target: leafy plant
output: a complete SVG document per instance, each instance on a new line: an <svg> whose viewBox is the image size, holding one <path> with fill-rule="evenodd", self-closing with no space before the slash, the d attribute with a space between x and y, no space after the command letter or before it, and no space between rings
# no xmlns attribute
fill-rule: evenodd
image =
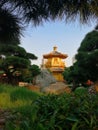
<svg viewBox="0 0 98 130"><path fill-rule="evenodd" d="M94 95L90 95L86 89L80 89L78 88L75 92L68 94L65 93L61 95L43 95L39 97L35 100L33 100L32 104L26 105L23 106L16 109L15 108L13 113L14 117L9 119L7 123L6 128L6 130L8 126L13 127L13 130L33 130L31 129L38 130L97 130L98 126L98 94ZM24 99L29 101L27 97L27 99L23 98L24 101ZM11 124L12 122L12 126L10 126Z"/></svg>

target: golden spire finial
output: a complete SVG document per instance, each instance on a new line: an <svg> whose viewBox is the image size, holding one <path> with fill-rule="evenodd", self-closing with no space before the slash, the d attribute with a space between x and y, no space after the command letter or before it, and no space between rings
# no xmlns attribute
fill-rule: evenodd
<svg viewBox="0 0 98 130"><path fill-rule="evenodd" d="M54 46L53 49L55 52L57 50L57 46Z"/></svg>

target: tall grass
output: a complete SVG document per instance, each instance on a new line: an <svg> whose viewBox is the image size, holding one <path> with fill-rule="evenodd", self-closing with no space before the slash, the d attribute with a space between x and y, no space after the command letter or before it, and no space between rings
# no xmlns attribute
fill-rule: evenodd
<svg viewBox="0 0 98 130"><path fill-rule="evenodd" d="M36 93L27 89L28 88L22 88L24 87L20 88L17 88L13 91L10 93L10 98L12 101L23 100L32 100L32 101L36 99L39 95Z"/></svg>
<svg viewBox="0 0 98 130"><path fill-rule="evenodd" d="M38 98L40 94L27 89L28 88L23 88L23 87L21 88L17 86L13 86L4 84L0 84L0 108L3 109L11 109L21 107L21 106L30 105L32 102L33 101L37 98Z"/></svg>

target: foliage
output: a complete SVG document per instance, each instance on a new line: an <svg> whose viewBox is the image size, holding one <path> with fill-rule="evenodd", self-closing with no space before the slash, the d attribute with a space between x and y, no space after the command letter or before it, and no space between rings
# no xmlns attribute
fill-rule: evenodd
<svg viewBox="0 0 98 130"><path fill-rule="evenodd" d="M21 79L22 81L24 75L25 75L24 71L25 73L24 69L27 70L25 69L29 70L29 68L31 65L31 60L33 59L37 59L37 57L33 54L26 52L26 50L22 47L21 47L17 44L20 44L16 41L14 41L15 44L11 44L14 42L12 40L11 43L10 42L7 46L6 44L6 48L4 44L1 44L0 49L0 58L1 56L0 63L0 69L3 70L6 75L6 82L14 84L17 84Z"/></svg>
<svg viewBox="0 0 98 130"><path fill-rule="evenodd" d="M83 87L79 87L75 89L74 93L77 95L82 97L83 96L87 94L88 90L88 88Z"/></svg>
<svg viewBox="0 0 98 130"><path fill-rule="evenodd" d="M32 64L34 65L31 65L30 69L32 73L32 77L34 77L38 75L39 73L40 75L40 70L39 66Z"/></svg>
<svg viewBox="0 0 98 130"><path fill-rule="evenodd" d="M26 56L27 58L26 53L26 51L23 47L17 46L21 43L19 42L18 42L14 40L15 41L10 41L8 44L8 46L7 44L5 48L5 45L1 43L0 46L1 46L0 49L0 54L9 56L12 55L16 56L25 57Z"/></svg>
<svg viewBox="0 0 98 130"><path fill-rule="evenodd" d="M98 80L98 31L96 30L93 31L87 34L81 43L80 48L79 46L78 52L75 57L76 58L76 62L72 66L67 69L65 69L64 73L64 77L68 82L72 82L79 85L80 83L83 84L84 84L88 81L86 80L90 80L94 82Z"/></svg>
<svg viewBox="0 0 98 130"><path fill-rule="evenodd" d="M71 79L72 66L70 67L65 68L64 73L63 71L63 76L65 80L66 81L70 84L73 80L73 76Z"/></svg>
<svg viewBox="0 0 98 130"><path fill-rule="evenodd" d="M36 100L41 94L40 93L32 92L32 91L25 88L19 88L18 86L14 86L14 88L12 85L4 84L0 84L0 109L10 110L9 109L12 111L17 108L18 109L20 109L20 107L26 106L24 107L29 106L27 107L31 106L32 101Z"/></svg>
<svg viewBox="0 0 98 130"><path fill-rule="evenodd" d="M84 52L83 51L89 52L94 51L97 49L98 49L98 32L96 28L94 31L93 29L93 31L88 33L85 37L81 43L81 45L78 50L78 52L82 52L80 51ZM88 44L89 42L89 46Z"/></svg>
<svg viewBox="0 0 98 130"><path fill-rule="evenodd" d="M0 32L0 44L2 42L4 44L9 44L7 43L15 39L19 40L20 39L20 35L22 30L22 27L21 27L19 18L15 15L11 13L11 11L6 8L1 8L0 6L0 29L1 27ZM0 3L1 5L1 0Z"/></svg>
<svg viewBox="0 0 98 130"><path fill-rule="evenodd" d="M85 1L79 0L81 1L68 1L70 0L64 1L60 0L56 1L55 0L49 1L37 0L39 1L29 0L17 0L11 1L13 0L4 1L6 0L1 0L0 5L1 3L2 7L6 4L9 4L9 7L6 7L9 9L11 6L13 11L13 9L17 9L16 11L22 12L21 13L22 15L25 20L25 21L29 22L28 21L32 20L35 25L40 23L44 21L45 20L51 19L53 20L58 18L59 19L66 18L64 19L75 20L77 16L83 24L84 21L85 22L89 21L92 17L95 18L97 18L98 14L98 4L97 0Z"/></svg>
<svg viewBox="0 0 98 130"><path fill-rule="evenodd" d="M98 57L97 59L98 55L98 31L96 30L93 31L87 34L81 44L80 48L78 50L78 54L76 55L77 65L78 63L78 68L79 70L82 69L82 73L85 73L85 77L87 81L89 78L92 82L93 80L93 82L98 80Z"/></svg>
<svg viewBox="0 0 98 130"><path fill-rule="evenodd" d="M89 95L86 90L85 93L82 93L82 91L73 93L72 94L54 95L47 95L39 97L32 105L28 107L24 107L17 111L16 110L14 121L13 119L9 119L7 126L9 126L8 124L12 123L13 127L13 130L20 129L26 130L24 129L33 130L31 129L40 130L81 130L85 130L83 129L89 130L93 130L98 129L98 109L97 111L98 105L98 94L96 95Z"/></svg>
<svg viewBox="0 0 98 130"><path fill-rule="evenodd" d="M38 130L86 130L97 130L98 128L98 92L95 96L95 94L88 94L88 90L85 88L77 88L73 93L67 94L65 93L61 95L38 95L34 92L32 92L24 88L18 88L2 84L0 85L1 89L3 86L3 90L0 94L0 104L1 108L2 108L10 109L12 111L12 115L6 120L5 129L8 130L33 130L31 129ZM11 100L10 98L11 95Z"/></svg>
<svg viewBox="0 0 98 130"><path fill-rule="evenodd" d="M82 23L88 23L88 22L96 20L98 17L98 2L97 0L83 1L84 0L77 1L79 0L74 1L66 0L67 1L59 0L55 1L55 0L50 1L42 0L36 0L38 1L32 0L0 0L0 29L1 27L0 34L0 41L3 41L3 43L6 43L11 40L15 38L16 38L20 39L20 35L21 35L24 23L29 23L30 21L34 24L32 25L38 25L44 22L45 21L60 19L60 20L64 19L66 21L73 21L78 20ZM20 14L22 15L19 15Z"/></svg>
<svg viewBox="0 0 98 130"><path fill-rule="evenodd" d="M38 65L32 64L34 65L30 65L28 69L28 70L23 77L23 81L27 82L31 82L29 83L33 82L31 83L36 84L36 76L40 74L41 71Z"/></svg>

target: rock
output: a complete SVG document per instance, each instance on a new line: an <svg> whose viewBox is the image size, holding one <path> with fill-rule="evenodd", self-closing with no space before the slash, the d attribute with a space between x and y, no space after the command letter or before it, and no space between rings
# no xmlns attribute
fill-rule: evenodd
<svg viewBox="0 0 98 130"><path fill-rule="evenodd" d="M51 72L50 72L46 69L42 69L40 74L39 74L36 78L35 84L36 83L35 85L31 84L28 84L26 87L31 90L34 91L39 91L47 93L52 93L59 94L65 92L70 93L71 91L71 89L63 82L57 82L57 81L54 77Z"/></svg>
<svg viewBox="0 0 98 130"><path fill-rule="evenodd" d="M98 91L98 82L97 80L94 84L94 86L96 90L97 93Z"/></svg>
<svg viewBox="0 0 98 130"><path fill-rule="evenodd" d="M43 92L53 94L60 94L66 92L66 93L70 93L71 91L71 90L65 83L61 82L57 82L55 83L50 85L50 86L43 89Z"/></svg>
<svg viewBox="0 0 98 130"><path fill-rule="evenodd" d="M27 88L31 90L36 92L40 92L40 87L35 85L28 85Z"/></svg>
<svg viewBox="0 0 98 130"><path fill-rule="evenodd" d="M50 85L51 84L56 82L56 80L51 73L52 72L50 72L46 69L42 69L40 74L36 77L36 85L43 88L44 87L46 87Z"/></svg>

